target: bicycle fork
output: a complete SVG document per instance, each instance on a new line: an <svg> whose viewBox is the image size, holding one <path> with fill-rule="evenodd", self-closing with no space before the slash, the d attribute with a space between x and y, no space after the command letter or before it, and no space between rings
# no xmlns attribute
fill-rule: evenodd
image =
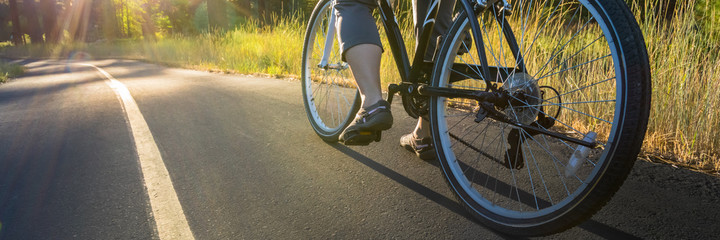
<svg viewBox="0 0 720 240"><path fill-rule="evenodd" d="M336 20L337 16L336 16L334 7L336 2L332 0L330 13L331 15L328 24L325 39L323 53L319 64L318 65L319 68L328 69L340 68L343 67L342 64L329 64L328 61L329 57L330 57L333 46L333 41L335 40L336 30L335 23L336 25Z"/></svg>

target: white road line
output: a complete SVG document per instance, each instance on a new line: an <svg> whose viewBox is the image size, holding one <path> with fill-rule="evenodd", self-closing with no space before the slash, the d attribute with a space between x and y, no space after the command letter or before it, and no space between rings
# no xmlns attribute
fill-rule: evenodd
<svg viewBox="0 0 720 240"><path fill-rule="evenodd" d="M157 146L147 124L136 103L126 86L117 80L104 70L91 64L81 64L83 65L93 67L105 76L108 80L106 82L113 90L121 101L134 138L136 148L151 206L160 240L190 239L194 239L172 183Z"/></svg>

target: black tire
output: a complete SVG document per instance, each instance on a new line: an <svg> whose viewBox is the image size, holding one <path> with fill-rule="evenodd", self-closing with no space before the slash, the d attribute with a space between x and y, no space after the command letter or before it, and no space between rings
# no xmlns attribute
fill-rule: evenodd
<svg viewBox="0 0 720 240"><path fill-rule="evenodd" d="M348 65L341 60L340 52L337 41L331 41L332 47L328 60L329 65L319 66L323 54L331 12L332 0L321 0L316 6L311 16L307 27L303 45L303 54L301 79L304 105L309 120L316 133L325 141L336 142L340 134L353 119L360 106L360 96L354 85L354 81Z"/></svg>
<svg viewBox="0 0 720 240"><path fill-rule="evenodd" d="M604 206L619 188L628 175L641 148L648 120L651 92L649 63L643 38L636 21L624 2L617 0L590 0L586 1L517 1L510 16L491 9L477 17L480 24L481 33L470 33L467 15L460 14L445 38L433 74L432 86L484 90L492 89L485 80L469 77L481 72L475 45L468 54L458 55L458 49L467 47L466 35L482 36L489 65L504 66L488 81L499 89L514 92L522 91L526 96L521 103L508 101L509 107L499 110L514 120L577 139L588 137L590 131L598 133L596 140L601 146L589 150L586 159L579 161L577 171L568 163L578 148L578 144L527 131L487 117L476 123L479 102L462 99L430 98L430 113L431 129L442 171L461 204L481 223L506 234L525 236L539 236L560 232L583 222ZM506 34L512 31L523 57L511 53ZM457 65L466 65L471 72L458 71ZM506 21L512 30L501 27ZM524 71L511 70L524 65ZM504 17L494 19L495 12ZM459 75L469 79L457 81Z"/></svg>

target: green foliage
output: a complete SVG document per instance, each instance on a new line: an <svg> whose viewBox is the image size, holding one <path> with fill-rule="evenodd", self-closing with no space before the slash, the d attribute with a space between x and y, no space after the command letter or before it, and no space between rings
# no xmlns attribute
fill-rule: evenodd
<svg viewBox="0 0 720 240"><path fill-rule="evenodd" d="M194 29L198 30L202 32L207 32L209 29L209 25L207 8L207 4L205 3L201 3L195 12L193 19L194 19L193 23Z"/></svg>
<svg viewBox="0 0 720 240"><path fill-rule="evenodd" d="M2 83L6 82L9 78L13 78L18 76L24 73L24 69L22 66L4 61L0 60L0 83Z"/></svg>

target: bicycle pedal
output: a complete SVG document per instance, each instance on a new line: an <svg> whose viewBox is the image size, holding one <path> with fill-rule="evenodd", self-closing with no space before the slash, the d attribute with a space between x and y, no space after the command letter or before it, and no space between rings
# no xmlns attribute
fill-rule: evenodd
<svg viewBox="0 0 720 240"><path fill-rule="evenodd" d="M375 136L375 137L374 141L376 142L380 142L382 134L381 131L376 131Z"/></svg>
<svg viewBox="0 0 720 240"><path fill-rule="evenodd" d="M340 139L341 142L346 145L357 145L364 146L368 145L372 142L377 138L376 132L366 131L355 131L344 134L343 139Z"/></svg>

